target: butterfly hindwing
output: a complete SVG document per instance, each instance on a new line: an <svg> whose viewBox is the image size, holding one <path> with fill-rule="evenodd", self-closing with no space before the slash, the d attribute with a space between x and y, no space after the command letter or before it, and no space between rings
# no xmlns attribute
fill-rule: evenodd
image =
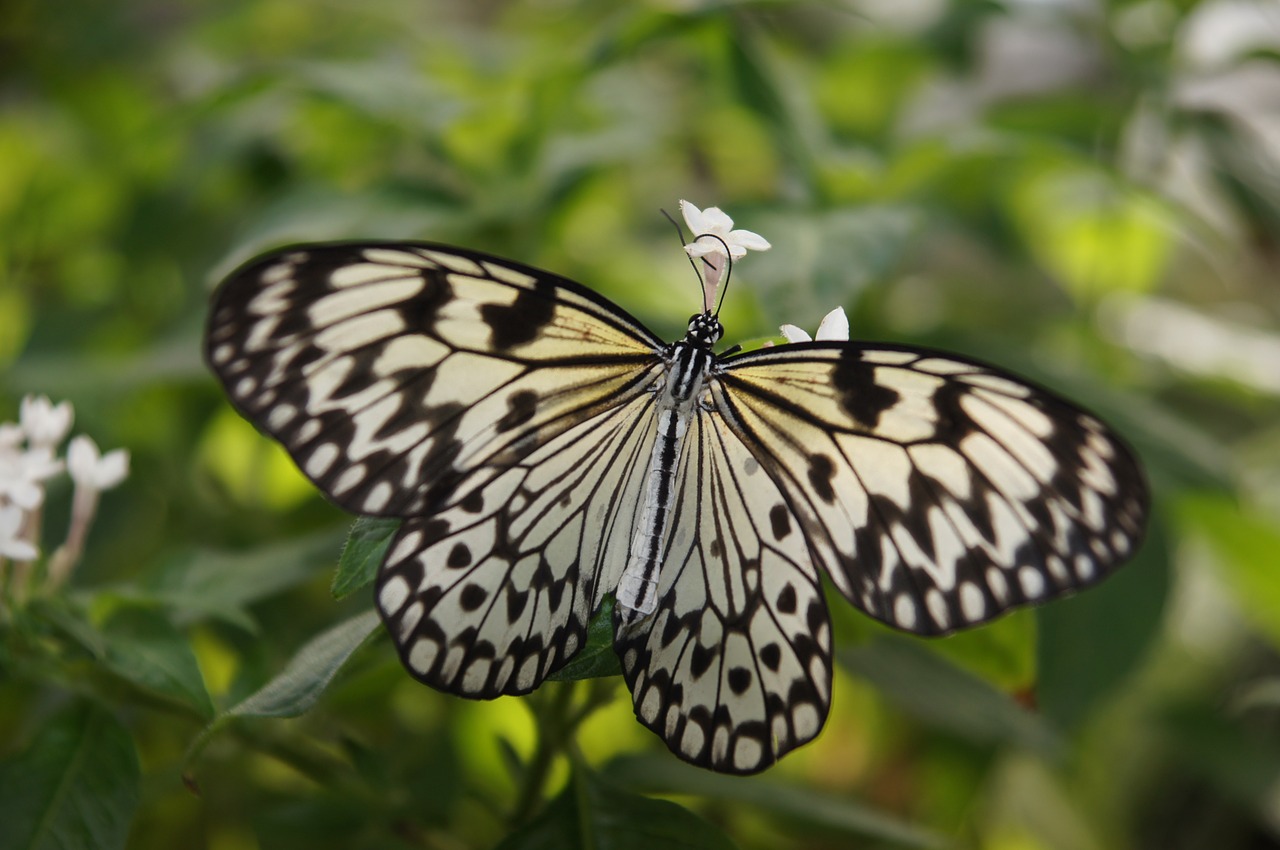
<svg viewBox="0 0 1280 850"><path fill-rule="evenodd" d="M717 409L787 494L818 558L844 596L869 614L901 630L940 635L992 619L1013 606L1044 601L1099 581L1132 553L1140 543L1147 510L1147 491L1137 460L1118 437L1087 412L1030 383L974 361L921 349L809 343L767 349L729 359L713 389Z"/></svg>
<svg viewBox="0 0 1280 850"><path fill-rule="evenodd" d="M465 696L488 698L531 691L582 648L590 618L617 583L626 556L649 451L656 428L651 394L643 393L560 434L514 464L475 469L444 508L430 516L406 519L389 549L376 592L379 608L408 670L433 687Z"/></svg>
<svg viewBox="0 0 1280 850"><path fill-rule="evenodd" d="M518 457L554 434L621 401L655 362L662 343L626 314L583 287L550 274L480 254L424 243L308 245L259 258L232 275L215 293L206 340L206 357L235 404L252 422L285 445L302 471L339 506L358 513L388 516L421 516L452 491L470 468L505 455Z"/></svg>
<svg viewBox="0 0 1280 850"><path fill-rule="evenodd" d="M716 417L704 412L694 418L681 462L675 510L681 521L672 531L660 576L658 608L653 615L618 631L616 645L639 719L664 739L670 749L685 760L723 772L752 774L773 764L785 753L817 736L828 714L831 680L831 629L816 567L801 528L794 522L780 492L737 436L721 427Z"/></svg>

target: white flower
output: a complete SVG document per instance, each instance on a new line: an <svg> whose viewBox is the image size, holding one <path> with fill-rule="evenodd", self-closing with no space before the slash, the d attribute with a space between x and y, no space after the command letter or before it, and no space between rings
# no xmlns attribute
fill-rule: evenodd
<svg viewBox="0 0 1280 850"><path fill-rule="evenodd" d="M733 260L741 259L749 250L764 251L771 247L769 242L754 232L743 230L733 230L733 220L716 206L701 210L685 200L680 200L680 207L684 218L694 237L694 241L684 247L690 256L696 259L715 253L723 256L726 244ZM698 239L705 235L716 236L720 239ZM724 245L718 240L724 240Z"/></svg>
<svg viewBox="0 0 1280 850"><path fill-rule="evenodd" d="M70 402L64 401L55 406L47 396L36 396L28 395L21 401L20 416L21 426L26 433L33 448L56 446L65 438L71 427L73 416L73 412Z"/></svg>
<svg viewBox="0 0 1280 850"><path fill-rule="evenodd" d="M38 552L33 544L18 537L23 519L23 510L16 506L0 507L0 557L7 558L17 561L31 561L37 557Z"/></svg>
<svg viewBox="0 0 1280 850"><path fill-rule="evenodd" d="M17 450L17 448L23 441L25 437L25 433L20 425L12 423L0 423L0 452Z"/></svg>
<svg viewBox="0 0 1280 850"><path fill-rule="evenodd" d="M847 316L842 307L837 307L824 316L818 328L816 335L816 341L848 341L850 337L850 328ZM789 343L807 342L812 340L808 333L793 324L783 324L780 329L782 334Z"/></svg>
<svg viewBox="0 0 1280 850"><path fill-rule="evenodd" d="M704 298L704 310L710 314L715 304L717 291L726 273L730 258L736 260L746 255L748 250L768 250L771 246L764 238L753 232L744 230L732 230L733 220L716 206L702 210L682 199L680 205L686 224L692 230L694 241L684 246L691 259L701 259L705 270L703 278ZM730 256L724 255L727 249Z"/></svg>
<svg viewBox="0 0 1280 850"><path fill-rule="evenodd" d="M126 449L116 449L102 456L94 440L86 435L79 435L72 440L67 450L67 465L69 474L76 484L99 492L115 487L123 481L128 474L129 454Z"/></svg>
<svg viewBox="0 0 1280 850"><path fill-rule="evenodd" d="M29 510L37 507L43 502L44 490L41 482L59 473L63 467L62 461L55 458L51 448L42 447L20 452L0 449L0 497L4 497L19 507Z"/></svg>

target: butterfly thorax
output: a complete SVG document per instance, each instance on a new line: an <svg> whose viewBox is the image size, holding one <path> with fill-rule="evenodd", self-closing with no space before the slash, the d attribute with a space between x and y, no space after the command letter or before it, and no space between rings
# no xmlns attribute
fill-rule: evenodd
<svg viewBox="0 0 1280 850"><path fill-rule="evenodd" d="M709 349L690 344L687 340L673 344L666 375L667 383L659 404L677 409L689 409L691 400L697 396L716 357Z"/></svg>

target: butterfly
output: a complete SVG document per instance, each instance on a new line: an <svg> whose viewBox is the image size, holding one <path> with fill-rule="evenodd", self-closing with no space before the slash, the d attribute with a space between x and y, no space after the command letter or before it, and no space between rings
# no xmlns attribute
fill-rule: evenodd
<svg viewBox="0 0 1280 850"><path fill-rule="evenodd" d="M214 293L205 356L239 412L286 448L299 468L332 502L353 513L402 519L376 579L376 605L409 673L433 688L473 699L529 693L583 649L592 615L613 598L614 643L637 717L681 759L724 773L754 774L820 733L831 699L832 637L823 580L870 617L909 633L941 636L1098 582L1133 553L1143 537L1149 501L1143 474L1131 449L1096 417L1042 387L966 357L910 346L807 341L746 352L715 352L724 329L710 308L691 317L685 337L669 344L601 295L557 275L471 250L426 243L369 242L296 246L261 256L231 274Z"/></svg>

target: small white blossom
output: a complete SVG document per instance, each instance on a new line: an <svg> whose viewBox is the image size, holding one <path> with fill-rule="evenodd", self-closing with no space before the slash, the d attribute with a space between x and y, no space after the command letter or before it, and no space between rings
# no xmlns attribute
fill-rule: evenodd
<svg viewBox="0 0 1280 850"><path fill-rule="evenodd" d="M86 435L79 435L72 440L67 450L67 461L68 471L75 484L100 492L115 487L127 477L129 466L129 452L124 449L116 449L102 456L94 440Z"/></svg>
<svg viewBox="0 0 1280 850"><path fill-rule="evenodd" d="M694 237L694 241L684 247L690 256L696 259L715 253L723 256L726 244L733 260L741 259L749 250L764 251L771 247L769 242L754 232L740 229L734 231L732 219L716 206L701 210L685 200L680 200L680 207L686 223ZM709 234L720 239L701 239L697 237ZM718 240L724 240L724 245Z"/></svg>
<svg viewBox="0 0 1280 850"><path fill-rule="evenodd" d="M11 450L0 450L0 495L19 507L28 510L38 507L43 502L44 494L42 482L63 471L63 462L54 457L51 447L39 447L20 452Z"/></svg>
<svg viewBox="0 0 1280 850"><path fill-rule="evenodd" d="M25 433L20 425L13 423L0 423L0 452L11 451L15 451L25 438Z"/></svg>
<svg viewBox="0 0 1280 850"><path fill-rule="evenodd" d="M766 251L771 247L767 240L752 231L732 230L733 220L716 206L702 210L682 199L680 205L686 224L692 231L693 241L683 247L692 259L701 259L704 266L704 311L712 311L718 289L731 259L736 260L745 256L748 250ZM726 248L730 254L726 258Z"/></svg>
<svg viewBox="0 0 1280 850"><path fill-rule="evenodd" d="M70 430L73 418L73 410L70 403L66 401L53 405L47 396L36 396L28 395L21 401L20 416L21 426L27 435L33 448L54 447L62 441Z"/></svg>
<svg viewBox="0 0 1280 850"><path fill-rule="evenodd" d="M18 561L31 561L37 557L38 552L34 545L18 537L23 521L23 510L16 506L10 506L0 507L0 558L6 558Z"/></svg>
<svg viewBox="0 0 1280 850"><path fill-rule="evenodd" d="M850 337L850 326L847 316L840 306L825 315L820 324L815 337L811 338L808 333L793 324L783 324L780 329L782 334L789 343L806 342L816 339L818 341L848 341Z"/></svg>

